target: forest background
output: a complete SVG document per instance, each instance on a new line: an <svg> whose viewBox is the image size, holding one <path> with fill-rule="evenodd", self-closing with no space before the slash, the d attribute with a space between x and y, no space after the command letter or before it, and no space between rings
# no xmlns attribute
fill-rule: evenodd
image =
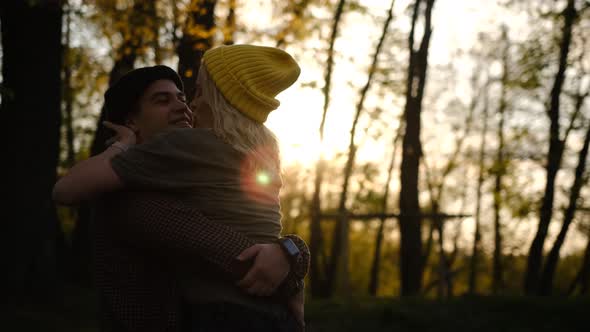
<svg viewBox="0 0 590 332"><path fill-rule="evenodd" d="M284 233L297 233L307 241L313 253L307 285L309 316L320 331L345 318L384 327L461 330L456 320L481 328L551 326L567 315L577 324L587 311L590 282L590 192L587 167L590 138L590 1L586 0L396 0L67 0L6 1L0 4L1 51L0 110L4 125L0 141L5 155L2 218L4 222L5 299L16 309L14 324L51 324L62 331L73 323L93 329L91 223L87 206L71 207L55 206L50 195L54 181L76 162L101 151L106 132L101 124L104 90L128 70L146 65L165 64L179 70L190 98L202 52L219 45L247 43L279 47L293 54L303 71L295 86L279 96L281 107L270 115L268 124L281 142L284 186L281 195ZM63 313L69 310L84 312L75 319ZM504 317L512 309L524 316Z"/></svg>

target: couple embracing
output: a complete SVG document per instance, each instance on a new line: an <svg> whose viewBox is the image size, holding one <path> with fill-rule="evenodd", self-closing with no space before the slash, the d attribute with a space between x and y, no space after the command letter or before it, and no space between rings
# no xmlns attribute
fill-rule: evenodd
<svg viewBox="0 0 590 332"><path fill-rule="evenodd" d="M290 55L276 48L248 45L220 46L206 52L197 76L195 94L189 107L186 102L182 81L175 71L162 65L131 70L105 92L106 126L114 131L113 143L102 153L80 162L56 183L53 193L54 200L65 205L91 200L95 202L95 267L97 288L99 293L101 331L300 331L304 329L303 308L303 280L308 270L310 253L305 243L296 235L281 236L281 220L279 194L281 188L280 159L277 139L264 124L269 113L280 106L276 96L294 83L300 74L300 68Z"/></svg>

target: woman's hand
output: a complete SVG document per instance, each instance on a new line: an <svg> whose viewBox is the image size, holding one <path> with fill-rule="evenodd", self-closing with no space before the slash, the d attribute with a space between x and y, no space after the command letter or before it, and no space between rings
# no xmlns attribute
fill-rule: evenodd
<svg viewBox="0 0 590 332"><path fill-rule="evenodd" d="M107 149L101 153L79 162L70 169L67 174L59 179L54 186L52 196L55 201L61 204L72 205L96 197L97 195L123 188L123 183L113 169L110 161L114 155L122 151L118 149ZM134 145L136 142L136 135L131 129L124 126L116 125L109 122L104 122L105 126L112 129L117 133L115 139L126 145Z"/></svg>
<svg viewBox="0 0 590 332"><path fill-rule="evenodd" d="M108 121L103 121L104 126L116 132L115 136L110 139L107 143L113 143L116 141L129 145L135 145L137 141L137 136L135 132L130 128L125 126L112 123Z"/></svg>
<svg viewBox="0 0 590 332"><path fill-rule="evenodd" d="M277 243L271 244L257 244L250 247L243 251L236 259L243 261L254 258L254 263L244 278L236 284L251 295L262 296L270 296L284 280L287 276L291 267L286 255Z"/></svg>

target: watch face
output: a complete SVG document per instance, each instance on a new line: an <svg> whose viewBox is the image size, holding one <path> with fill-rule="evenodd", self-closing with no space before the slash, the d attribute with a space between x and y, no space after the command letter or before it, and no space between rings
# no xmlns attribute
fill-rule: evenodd
<svg viewBox="0 0 590 332"><path fill-rule="evenodd" d="M299 254L299 250L297 246L295 245L293 241L289 239L288 241L283 241L284 246L287 250L291 256L295 256Z"/></svg>

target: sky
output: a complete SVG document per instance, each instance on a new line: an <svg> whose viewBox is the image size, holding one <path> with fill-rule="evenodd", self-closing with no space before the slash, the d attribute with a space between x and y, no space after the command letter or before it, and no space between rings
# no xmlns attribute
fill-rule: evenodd
<svg viewBox="0 0 590 332"><path fill-rule="evenodd" d="M328 157L347 148L350 127L358 97L358 91L366 79L366 71L381 31L386 12L391 2L387 0L366 0L361 2L367 6L371 14L377 16L376 21L366 15L349 14L345 17L340 34L335 47L338 52L331 95L331 104L328 112L325 139L323 148ZM318 130L324 102L320 89L308 89L301 85L315 80L322 87L324 69L323 62L318 63L316 52L311 52L298 57L303 73L295 86L280 95L281 107L270 115L267 125L275 132L280 140L285 164L294 163L307 165L317 159L321 145ZM474 44L479 31L495 30L506 13L493 1L447 0L437 0L433 13L433 31L429 60L431 66L447 64L458 50L467 50ZM361 150L359 160L380 160L387 158L389 145L384 142L372 142L370 148ZM403 12L409 2L397 0L395 6L393 24L405 30L409 29L409 19ZM265 24L270 23L260 19L260 7L256 6L259 15L245 15L246 21L249 17L255 20L246 25ZM389 102L392 113L399 113L403 104ZM315 47L327 48L325 40L319 40L309 42ZM469 74L469 69L459 73L462 77L458 81L465 83ZM397 125L396 116L390 116L392 127ZM352 81L356 86L352 89L346 81ZM344 61L346 57L352 57L354 61Z"/></svg>
<svg viewBox="0 0 590 332"><path fill-rule="evenodd" d="M349 141L349 134L360 87L365 83L367 69L379 37L390 0L365 0L360 2L368 7L370 15L346 14L335 47L337 53L332 86L331 101L327 116L324 143L320 142L318 128L320 123L324 100L320 89L323 84L325 60L316 49L327 50L328 31L322 33L322 38L313 38L306 43L311 51L298 53L297 49L286 49L292 52L302 68L302 75L294 86L278 96L281 106L269 116L267 126L276 133L281 145L283 164L311 167L322 151L328 159L340 152L346 151ZM478 34L482 32L498 34L503 23L509 26L509 37L513 40L524 38L529 31L526 14L508 10L493 0L437 0L433 12L433 31L429 55L430 68L449 64L458 53L470 50L477 41ZM361 145L357 157L358 162L374 161L385 168L389 161L391 150L391 140L381 139L374 141L370 140ZM438 127L432 127L424 131L423 141L429 141L428 149L435 152L428 162L437 163L436 155L452 147L453 136ZM469 94L469 80L473 67L463 58L453 80L454 93L465 100ZM388 109L389 132L391 136L398 125L396 119L403 107L403 100L368 99L365 105L369 107L379 104ZM532 239L537 219L533 217L505 230L517 234L515 239L527 242ZM272 20L265 20L263 0L252 6L253 13L241 16L247 26L262 26L272 24ZM397 0L395 4L393 25L406 32L410 27L409 17L404 12L410 1ZM576 232L571 232L562 253L577 251L585 244L585 238ZM446 121L441 114L426 110L423 113L423 126L427 127L438 121L439 125ZM474 218L467 218L461 226L465 235L465 244L469 245L474 226ZM538 175L531 174L534 183L526 186L541 191L544 174L541 169ZM447 84L432 75L426 93L428 99L429 87ZM399 175L395 175L391 184L393 192L399 191ZM332 13L319 11L313 14L330 20ZM551 226L551 234L556 234L560 225L555 221ZM449 213L458 212L459 206L445 206ZM315 89L305 88L307 83L317 81L318 85ZM473 209L473 193L469 193L472 201L466 207L467 213ZM514 244L523 254L528 246ZM510 219L510 215L503 215L504 220ZM545 245L552 243L551 236ZM476 174L465 174L474 178ZM484 202L488 207L492 202ZM423 196L424 202L429 198ZM385 171L381 175L385 179Z"/></svg>

